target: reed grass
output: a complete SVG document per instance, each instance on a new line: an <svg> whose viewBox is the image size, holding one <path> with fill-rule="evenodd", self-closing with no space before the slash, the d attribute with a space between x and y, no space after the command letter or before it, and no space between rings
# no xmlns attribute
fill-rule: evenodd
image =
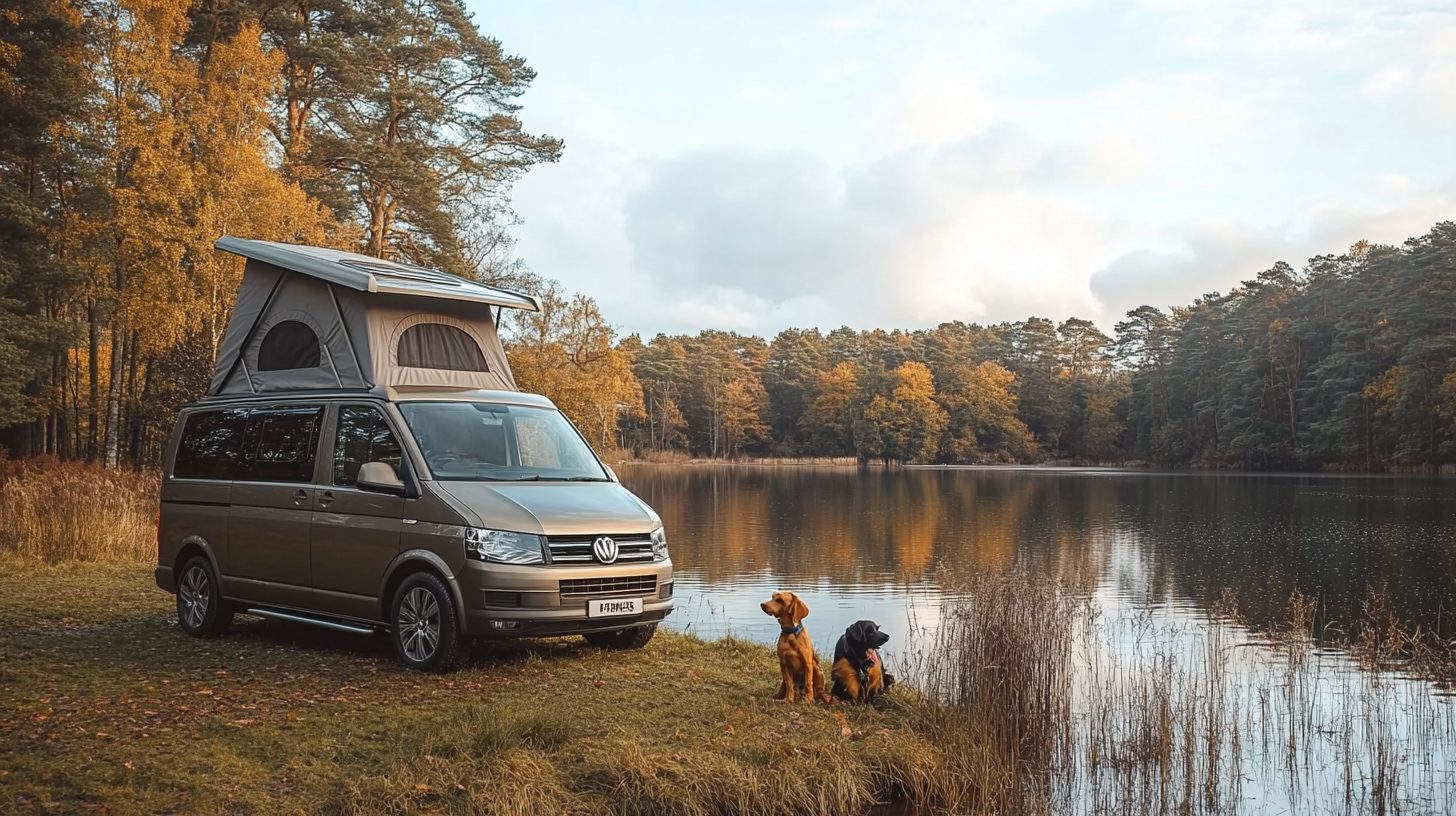
<svg viewBox="0 0 1456 816"><path fill-rule="evenodd" d="M1103 609L1090 598L1085 584L1064 585L1013 573L951 579L939 629L917 635L915 668L926 732L951 755L951 771L963 781L953 811L968 813L1236 814L1266 812L1379 814L1456 812L1456 706L1442 691L1456 648L1417 628L1402 627L1380 595L1369 600L1353 640L1331 642L1317 625L1317 603L1298 593L1290 598L1282 621L1267 631L1254 631L1240 617L1230 592L1208 614L1147 608Z"/></svg>
<svg viewBox="0 0 1456 816"><path fill-rule="evenodd" d="M156 473L112 470L80 463L63 463L44 457L22 462L0 462L0 555L38 560L47 563L75 561L151 561L156 559L156 527L160 478Z"/></svg>

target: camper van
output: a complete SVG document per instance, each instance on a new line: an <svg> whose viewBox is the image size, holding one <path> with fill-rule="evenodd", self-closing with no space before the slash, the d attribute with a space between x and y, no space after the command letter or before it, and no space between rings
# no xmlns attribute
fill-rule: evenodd
<svg viewBox="0 0 1456 816"><path fill-rule="evenodd" d="M593 645L614 649L641 648L673 607L673 570L663 526L654 510L622 486L568 419L547 398L518 391L496 330L503 309L540 310L534 297L478 284L443 272L333 250L224 237L215 246L248 259L207 397L181 411L165 456L158 533L157 586L175 595L180 628L193 637L217 636L240 614L304 623L352 634L387 633L401 662L418 670L445 671L465 661L472 639L580 635Z"/></svg>

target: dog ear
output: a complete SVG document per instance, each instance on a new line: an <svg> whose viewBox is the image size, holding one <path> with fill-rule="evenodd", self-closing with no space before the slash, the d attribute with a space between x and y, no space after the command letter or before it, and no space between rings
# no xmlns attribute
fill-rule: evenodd
<svg viewBox="0 0 1456 816"><path fill-rule="evenodd" d="M809 615L809 609L805 603L796 595L791 594L792 601L789 606L790 613L794 622L801 620Z"/></svg>

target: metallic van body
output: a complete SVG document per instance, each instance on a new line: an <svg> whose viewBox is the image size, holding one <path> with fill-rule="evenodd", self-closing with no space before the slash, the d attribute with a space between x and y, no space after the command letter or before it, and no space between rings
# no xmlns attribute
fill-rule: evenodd
<svg viewBox="0 0 1456 816"><path fill-rule="evenodd" d="M397 392L391 389L386 399L352 393L324 393L202 400L181 411L164 462L158 537L157 586L175 594L175 576L187 559L199 554L208 558L220 580L223 597L241 609L260 608L381 629L387 628L394 590L411 572L430 570L448 583L466 635L473 637L534 637L617 631L662 620L672 609L673 566L670 558L643 557L650 533L662 524L651 508L616 481L497 483L434 480L396 404L411 401L456 401L502 403L555 409L544 397L513 392ZM225 408L271 409L316 405L326 408L310 484L175 478L173 468L186 419L194 413ZM340 406L372 406L382 412L403 451L406 497L331 484L334 435ZM547 564L511 565L467 558L464 537L471 526L544 536ZM611 598L642 598L640 615L588 618L588 602ZM592 542L604 536L620 543L624 561L604 564L589 554Z"/></svg>

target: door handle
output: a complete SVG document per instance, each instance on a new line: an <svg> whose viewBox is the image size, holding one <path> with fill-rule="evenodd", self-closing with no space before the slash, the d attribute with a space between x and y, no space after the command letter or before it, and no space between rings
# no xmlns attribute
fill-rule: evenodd
<svg viewBox="0 0 1456 816"><path fill-rule="evenodd" d="M306 502L308 498L308 494L304 489L299 489L293 494L293 498L296 505L300 505Z"/></svg>
<svg viewBox="0 0 1456 816"><path fill-rule="evenodd" d="M324 491L318 495L317 503L321 506L327 507L334 499L334 494L330 491Z"/></svg>

